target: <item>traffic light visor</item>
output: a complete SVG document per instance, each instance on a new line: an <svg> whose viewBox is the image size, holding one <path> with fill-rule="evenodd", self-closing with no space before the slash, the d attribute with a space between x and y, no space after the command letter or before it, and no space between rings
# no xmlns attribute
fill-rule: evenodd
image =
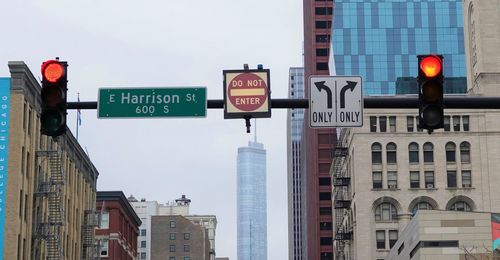
<svg viewBox="0 0 500 260"><path fill-rule="evenodd" d="M49 82L54 83L56 82L64 76L65 70L61 63L57 61L48 61L42 65L42 72L43 78Z"/></svg>
<svg viewBox="0 0 500 260"><path fill-rule="evenodd" d="M428 77L434 77L438 75L441 72L442 68L442 64L441 59L435 56L425 56L420 62L420 68L427 78Z"/></svg>

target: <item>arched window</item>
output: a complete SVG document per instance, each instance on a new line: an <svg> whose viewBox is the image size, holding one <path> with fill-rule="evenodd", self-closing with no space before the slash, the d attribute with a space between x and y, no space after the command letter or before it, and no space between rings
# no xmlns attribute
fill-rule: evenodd
<svg viewBox="0 0 500 260"><path fill-rule="evenodd" d="M467 142L462 142L460 145L460 152L461 162L464 163L470 163L470 144Z"/></svg>
<svg viewBox="0 0 500 260"><path fill-rule="evenodd" d="M448 142L445 147L446 153L446 160L448 163L452 163L456 162L456 145L452 142Z"/></svg>
<svg viewBox="0 0 500 260"><path fill-rule="evenodd" d="M378 143L374 143L371 148L372 150L372 164L381 164L382 162L382 146Z"/></svg>
<svg viewBox="0 0 500 260"><path fill-rule="evenodd" d="M375 210L375 220L378 221L390 221L397 220L398 216L396 207L391 203L389 202L384 202L377 206Z"/></svg>
<svg viewBox="0 0 500 260"><path fill-rule="evenodd" d="M423 201L422 201L418 203L413 207L412 211L413 215L419 210L421 209L428 210L432 210L433 208L431 204L427 202Z"/></svg>
<svg viewBox="0 0 500 260"><path fill-rule="evenodd" d="M424 157L424 163L432 163L433 161L433 144L429 142L428 142L423 145Z"/></svg>
<svg viewBox="0 0 500 260"><path fill-rule="evenodd" d="M397 148L396 144L391 142L392 143L388 143L386 147L387 161L388 164L395 164L397 161L396 156L397 158Z"/></svg>
<svg viewBox="0 0 500 260"><path fill-rule="evenodd" d="M409 163L418 163L419 161L419 146L417 143L413 142L411 143L410 143L408 147L409 151Z"/></svg>
<svg viewBox="0 0 500 260"><path fill-rule="evenodd" d="M463 201L457 201L451 205L449 210L458 211L465 211L469 212L473 210L472 209L471 207L467 202Z"/></svg>

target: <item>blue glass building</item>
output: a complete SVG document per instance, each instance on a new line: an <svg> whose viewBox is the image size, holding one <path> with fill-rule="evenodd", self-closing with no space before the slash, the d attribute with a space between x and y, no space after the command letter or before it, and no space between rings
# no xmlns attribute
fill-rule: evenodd
<svg viewBox="0 0 500 260"><path fill-rule="evenodd" d="M444 77L463 78L465 84L466 69L465 65L462 5L461 0L412 0L408 1L396 0L335 0L332 36L332 43L335 71L335 75L362 75L365 95L396 94L396 81L402 77L417 77L417 60L416 55L433 53L444 55Z"/></svg>
<svg viewBox="0 0 500 260"><path fill-rule="evenodd" d="M266 184L266 151L261 143L255 142L249 142L248 147L242 147L238 148L237 166L237 209L238 213L237 218L237 248L238 260L267 260L267 221Z"/></svg>

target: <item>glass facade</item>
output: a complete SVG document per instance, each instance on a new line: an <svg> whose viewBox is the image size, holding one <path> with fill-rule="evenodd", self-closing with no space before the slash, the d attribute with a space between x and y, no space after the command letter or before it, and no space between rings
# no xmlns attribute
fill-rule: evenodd
<svg viewBox="0 0 500 260"><path fill-rule="evenodd" d="M254 142L249 142L249 147L241 147L238 149L237 166L237 209L238 213L237 218L237 232L238 260L251 260L258 259L267 260L267 221L266 184L266 151L261 143Z"/></svg>
<svg viewBox="0 0 500 260"><path fill-rule="evenodd" d="M400 77L417 77L417 54L440 54L444 56L444 77L466 77L464 47L463 22L461 0L414 0L410 1L392 0L337 0L335 2L332 45L336 75L359 75L363 76L364 91L365 95L396 94L396 83Z"/></svg>

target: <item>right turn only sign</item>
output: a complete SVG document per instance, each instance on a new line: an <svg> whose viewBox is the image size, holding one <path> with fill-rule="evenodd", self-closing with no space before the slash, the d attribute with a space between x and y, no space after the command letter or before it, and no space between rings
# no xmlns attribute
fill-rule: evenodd
<svg viewBox="0 0 500 260"><path fill-rule="evenodd" d="M362 86L362 80L360 76L311 76L309 85L310 89L309 107L310 115L310 126L319 128L324 127L361 127L363 124L363 109Z"/></svg>

